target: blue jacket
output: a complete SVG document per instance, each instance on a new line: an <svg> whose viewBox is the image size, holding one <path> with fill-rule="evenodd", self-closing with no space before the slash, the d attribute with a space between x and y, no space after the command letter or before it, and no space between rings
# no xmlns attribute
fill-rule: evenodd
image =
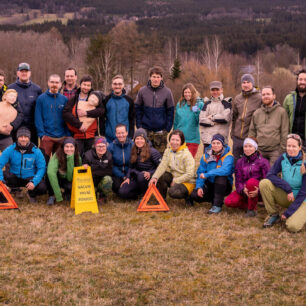
<svg viewBox="0 0 306 306"><path fill-rule="evenodd" d="M45 135L51 137L58 138L71 135L63 119L62 115L64 106L67 102L67 98L63 95L59 93L55 94L50 93L48 89L45 93L44 93L37 99L35 113L35 124L37 131L38 136L42 137Z"/></svg>
<svg viewBox="0 0 306 306"><path fill-rule="evenodd" d="M32 82L31 81L27 83L23 83L19 81L19 78L17 78L16 82L9 85L7 89L14 89L16 90L18 94L18 98L17 98L22 110L24 116L23 121L21 125L23 125L31 129L32 128L34 127L34 119L35 107L35 103L37 99L42 93L42 91L40 87L36 84Z"/></svg>
<svg viewBox="0 0 306 306"><path fill-rule="evenodd" d="M202 99L198 98L196 103L197 109L196 111L191 110L190 107L185 100L181 102L183 103L178 102L176 106L176 110L173 130L177 129L181 130L184 134L186 143L195 143L200 144L199 121L199 116L200 112L204 105L204 101Z"/></svg>
<svg viewBox="0 0 306 306"><path fill-rule="evenodd" d="M116 139L115 133L115 129L117 124L122 123L126 125L129 132L128 136L132 139L134 134L135 116L134 107L134 103L133 99L126 95L125 90L123 90L122 96L116 96L113 92L108 96L106 97L105 102L106 117L105 128L105 135L109 143Z"/></svg>
<svg viewBox="0 0 306 306"><path fill-rule="evenodd" d="M126 142L122 145L116 138L108 147L108 151L112 154L113 162L113 175L116 177L126 177L128 172L129 168L130 159L133 142L131 139L127 138Z"/></svg>
<svg viewBox="0 0 306 306"><path fill-rule="evenodd" d="M226 176L232 185L233 182L233 178L232 174L234 173L234 157L230 151L230 147L228 146L225 147L220 159L219 158L218 163L212 158L211 149L211 145L205 150L205 153L202 157L200 161L200 165L197 171L196 189L203 188L205 184L206 179L213 183L216 176ZM205 177L204 179L201 179L200 176L201 173L203 173Z"/></svg>
<svg viewBox="0 0 306 306"><path fill-rule="evenodd" d="M269 179L275 186L280 188L288 194L293 192L295 200L292 203L284 213L284 215L288 218L295 212L306 199L306 174L302 175L300 171L300 168L302 164L302 156L301 152L296 159L289 159L287 154L285 153L279 157L270 170L267 175L267 179ZM281 172L282 174L282 179L277 174Z"/></svg>
<svg viewBox="0 0 306 306"><path fill-rule="evenodd" d="M149 81L147 86L142 87L139 91L136 100L135 104L136 118L136 128L143 128L153 132L165 130L169 133L172 128L174 116L174 102L172 94L170 89L164 86L163 80L159 87L155 88L151 86L151 82Z"/></svg>
<svg viewBox="0 0 306 306"><path fill-rule="evenodd" d="M0 181L4 181L3 172L3 168L8 162L10 165L10 172L16 175L17 177L25 179L28 178L33 177L32 181L35 186L39 184L45 174L46 166L45 158L39 148L37 148L34 144L30 143L25 153L21 153L18 145L15 143L5 149L0 157Z"/></svg>

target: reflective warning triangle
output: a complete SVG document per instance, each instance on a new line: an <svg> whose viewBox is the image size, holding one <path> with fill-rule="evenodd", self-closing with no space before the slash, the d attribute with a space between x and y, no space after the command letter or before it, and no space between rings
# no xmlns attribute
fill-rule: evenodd
<svg viewBox="0 0 306 306"><path fill-rule="evenodd" d="M147 190L139 206L138 207L137 211L141 212L142 211L169 211L169 208L161 195L155 185L156 184L151 184ZM148 202L150 199L153 194L158 202L158 204L148 204Z"/></svg>
<svg viewBox="0 0 306 306"><path fill-rule="evenodd" d="M15 201L11 195L8 190L3 183L4 182L0 182L0 209L18 209L18 206Z"/></svg>

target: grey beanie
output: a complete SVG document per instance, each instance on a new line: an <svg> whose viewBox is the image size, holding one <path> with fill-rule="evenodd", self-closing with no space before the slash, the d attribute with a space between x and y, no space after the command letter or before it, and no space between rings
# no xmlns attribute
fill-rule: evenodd
<svg viewBox="0 0 306 306"><path fill-rule="evenodd" d="M147 134L145 130L146 129L140 128L136 130L134 134L134 139L135 141L136 137L141 136L148 142Z"/></svg>
<svg viewBox="0 0 306 306"><path fill-rule="evenodd" d="M241 83L243 83L245 81L252 83L253 86L255 86L255 82L254 77L250 74L244 74L241 78Z"/></svg>
<svg viewBox="0 0 306 306"><path fill-rule="evenodd" d="M76 142L74 138L69 136L70 137L66 137L63 142L63 146L65 146L67 144L74 144L72 145L76 146Z"/></svg>
<svg viewBox="0 0 306 306"><path fill-rule="evenodd" d="M31 138L31 134L30 130L26 127L22 126L24 127L20 127L17 131L16 135L17 139L22 136L25 136L29 138L29 139Z"/></svg>

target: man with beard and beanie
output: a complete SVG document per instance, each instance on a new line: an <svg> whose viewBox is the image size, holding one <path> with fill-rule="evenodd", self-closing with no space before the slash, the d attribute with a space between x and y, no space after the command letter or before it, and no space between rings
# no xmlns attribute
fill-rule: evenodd
<svg viewBox="0 0 306 306"><path fill-rule="evenodd" d="M124 86L124 79L122 75L116 75L112 80L112 90L111 94L106 97L104 102L105 110L105 123L101 121L101 134L105 135L105 136L109 144L116 139L116 128L117 124L123 124L127 127L128 133L128 137L132 139L134 134L135 125L135 121L134 102L132 98L127 95ZM105 128L105 131L102 129Z"/></svg>
<svg viewBox="0 0 306 306"><path fill-rule="evenodd" d="M44 151L46 155L50 157L51 153L54 153L61 144L65 136L70 136L70 133L63 119L62 112L63 114L63 109L67 102L67 98L63 95L58 92L61 86L61 81L60 76L56 74L52 74L49 78L48 83L48 89L37 99L35 111L35 123L37 130L38 135L41 139L40 146Z"/></svg>
<svg viewBox="0 0 306 306"><path fill-rule="evenodd" d="M261 92L262 98L262 106L254 112L249 129L249 137L255 137L258 141L258 148L263 157L269 160L271 167L280 155L286 151L286 146L289 123L288 116L284 108L275 100L276 96L274 90L271 86L264 86Z"/></svg>
<svg viewBox="0 0 306 306"><path fill-rule="evenodd" d="M261 95L259 91L254 87L255 82L253 76L250 74L244 74L241 78L241 82L242 92L235 97L232 104L232 125L231 134L233 142L233 152L235 163L235 165L237 161L243 154L243 145L244 139L248 136L249 128L254 111L261 107Z"/></svg>
<svg viewBox="0 0 306 306"><path fill-rule="evenodd" d="M290 126L290 133L294 133L299 135L303 142L303 147L304 153L306 150L306 140L305 142L306 134L306 69L298 71L297 78L297 83L296 90L287 95L284 101L283 106L287 112L289 118Z"/></svg>
<svg viewBox="0 0 306 306"><path fill-rule="evenodd" d="M159 67L154 67L149 70L149 80L147 86L142 87L139 91L135 102L136 120L136 125L137 129L142 128L146 129L148 137L154 147L162 154L167 146L167 135L172 128L174 117L174 102L171 90L164 85L163 76L163 70Z"/></svg>
<svg viewBox="0 0 306 306"><path fill-rule="evenodd" d="M38 143L37 133L34 122L35 122L34 118L36 101L38 97L42 94L41 88L30 80L31 76L31 71L29 63L19 63L17 70L17 78L16 82L9 85L7 89L15 89L18 94L18 101L20 105L22 111L24 115L22 125L28 127L31 132L31 140L36 146Z"/></svg>
<svg viewBox="0 0 306 306"><path fill-rule="evenodd" d="M5 149L0 157L0 181L4 183L9 188L13 188L26 187L28 193L27 193L30 203L36 203L36 196L46 193L47 188L43 178L45 173L46 167L45 159L41 151L34 144L30 142L31 134L29 129L25 127L22 127L17 130L16 136L18 141ZM3 168L7 163L10 165L9 170L7 170L3 173Z"/></svg>

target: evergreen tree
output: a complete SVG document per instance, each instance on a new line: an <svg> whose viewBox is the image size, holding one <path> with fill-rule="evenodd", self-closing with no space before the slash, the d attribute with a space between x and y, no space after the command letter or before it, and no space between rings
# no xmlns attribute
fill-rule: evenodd
<svg viewBox="0 0 306 306"><path fill-rule="evenodd" d="M171 69L171 79L174 80L180 77L181 71L181 64L179 58L175 58L174 63Z"/></svg>

